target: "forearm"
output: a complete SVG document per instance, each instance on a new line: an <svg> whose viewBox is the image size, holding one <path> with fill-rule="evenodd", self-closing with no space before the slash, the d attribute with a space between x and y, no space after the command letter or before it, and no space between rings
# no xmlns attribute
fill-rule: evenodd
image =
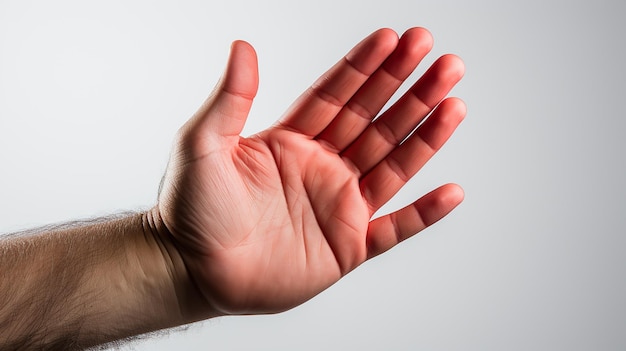
<svg viewBox="0 0 626 351"><path fill-rule="evenodd" d="M184 301L190 285L180 271L174 273L171 267L180 266L171 260L178 260L177 253L154 232L156 227L149 214L138 214L84 225L67 227L24 236L12 236L0 242L0 349L37 349L41 348L78 349L189 322L189 318L181 308L180 301Z"/></svg>

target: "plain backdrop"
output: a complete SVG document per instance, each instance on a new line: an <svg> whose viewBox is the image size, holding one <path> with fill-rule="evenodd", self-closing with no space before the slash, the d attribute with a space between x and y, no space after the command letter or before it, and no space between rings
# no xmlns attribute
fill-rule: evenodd
<svg viewBox="0 0 626 351"><path fill-rule="evenodd" d="M120 346L123 350L626 350L626 197L624 89L626 53L626 3L619 1L420 1L414 0L218 1L0 1L0 232L6 233L43 224L104 215L126 210L141 211L153 205L175 131L198 107L222 73L231 40L245 39L258 50L261 76L260 90L244 133L251 134L271 125L300 93L358 41L379 27L391 27L400 33L412 26L428 27L435 39L434 50L411 78L411 84L437 56L450 52L460 55L466 63L466 77L451 93L467 101L468 117L442 151L385 207L386 211L399 208L442 183L457 182L466 189L466 201L448 217L430 229L364 265L304 305L280 315L220 318Z"/></svg>

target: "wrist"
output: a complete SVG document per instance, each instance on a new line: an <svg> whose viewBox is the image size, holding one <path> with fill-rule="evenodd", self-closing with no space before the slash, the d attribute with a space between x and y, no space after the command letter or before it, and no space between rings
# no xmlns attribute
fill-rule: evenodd
<svg viewBox="0 0 626 351"><path fill-rule="evenodd" d="M180 251L175 242L174 237L165 224L160 213L158 205L142 215L142 222L144 234L148 243L153 242L150 246L157 248L167 272L167 277L171 284L171 292L173 292L178 320L172 320L172 326L184 324L219 316L219 313L209 305L190 274L185 263L183 256Z"/></svg>

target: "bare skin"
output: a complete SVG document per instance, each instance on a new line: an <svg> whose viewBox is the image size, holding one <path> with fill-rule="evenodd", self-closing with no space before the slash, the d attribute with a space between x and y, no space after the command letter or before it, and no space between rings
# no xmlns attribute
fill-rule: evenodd
<svg viewBox="0 0 626 351"><path fill-rule="evenodd" d="M385 29L375 32L358 45L303 94L274 126L249 138L240 137L257 85L256 57L252 48L244 42L234 43L227 71L216 91L181 131L154 216L160 218L182 256L186 267L209 305L217 314L278 312L298 305L326 288L369 258L379 254L445 216L462 200L462 191L455 185L443 186L406 208L370 222L372 215L399 190L446 141L465 114L464 104L458 99L445 100L422 127L405 143L398 145L445 96L463 74L462 61L452 55L441 57L412 89L376 121L372 119L430 48L433 40L427 31L417 28L407 32L399 42L395 33Z"/></svg>
<svg viewBox="0 0 626 351"><path fill-rule="evenodd" d="M455 208L463 199L462 188L453 184L443 185L404 208L375 219L371 218L442 146L465 116L465 106L460 99L445 97L464 74L463 62L454 55L442 56L389 110L379 112L432 47L432 36L423 28L412 28L399 37L390 29L381 29L368 36L302 94L273 127L247 138L240 136L258 86L257 59L252 46L240 41L233 43L226 71L214 91L200 109L179 131L157 204L148 212L122 221L125 235L119 234L120 224L87 229L103 239L98 245L106 248L106 240L135 241L137 247L122 244L111 256L126 250L146 267L157 267L135 272L135 266L127 264L123 278L117 277L107 265L91 264L87 275L109 276L131 286L139 284L145 288L118 290L94 284L79 289L96 290L106 297L92 302L105 312L108 295L128 302L124 313L146 314L148 301L157 299L163 308L152 308L145 322L140 318L132 325L115 327L122 330L95 341L85 329L101 330L109 328L91 320L84 323L76 345L91 345L143 332L223 315L280 312L301 304L327 288L366 260L380 254L439 220ZM7 319L4 306L0 311L0 322ZM86 255L97 263L99 255ZM116 321L115 314L102 320ZM79 247L80 252L81 239L73 239ZM5 337L0 331L0 346ZM54 235L66 235L62 229ZM417 130L402 142L418 126Z"/></svg>

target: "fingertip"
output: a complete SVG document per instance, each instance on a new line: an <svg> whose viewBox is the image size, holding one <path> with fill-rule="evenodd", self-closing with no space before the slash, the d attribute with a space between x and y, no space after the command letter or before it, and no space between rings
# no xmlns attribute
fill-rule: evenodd
<svg viewBox="0 0 626 351"><path fill-rule="evenodd" d="M380 66L381 62L391 54L398 44L399 39L397 33L391 29L387 28L381 28L368 36L356 45L345 57L352 66L365 75L370 75Z"/></svg>
<svg viewBox="0 0 626 351"><path fill-rule="evenodd" d="M236 40L231 43L230 54L232 58L240 59L248 61L249 60L256 64L258 60L255 49L249 42L242 40Z"/></svg>
<svg viewBox="0 0 626 351"><path fill-rule="evenodd" d="M395 30L388 28L382 28L375 32L374 33L376 40L380 43L379 45L389 54L396 48L400 39L399 35Z"/></svg>
<svg viewBox="0 0 626 351"><path fill-rule="evenodd" d="M256 53L252 45L245 41L241 40L237 40L232 42L230 50L230 55L225 75L223 79L223 89L231 93L250 99L255 97L258 87L258 61Z"/></svg>
<svg viewBox="0 0 626 351"><path fill-rule="evenodd" d="M460 80L464 76L465 72L465 65L462 59L458 56L454 54L446 54L441 56L438 61L445 67L448 74L456 76Z"/></svg>
<svg viewBox="0 0 626 351"><path fill-rule="evenodd" d="M460 204L465 198L465 193L463 188L459 185L455 183L450 183L445 185L440 188L444 193L442 200L444 201L453 208Z"/></svg>
<svg viewBox="0 0 626 351"><path fill-rule="evenodd" d="M382 41L383 40L391 42L397 42L399 38L398 33L394 30L390 28L385 27L377 30L373 32L370 36L370 37L375 36L380 37Z"/></svg>
<svg viewBox="0 0 626 351"><path fill-rule="evenodd" d="M460 98L456 97L451 97L447 99L451 102L450 103L454 105L455 109L459 115L465 116L467 113L467 106L465 102Z"/></svg>
<svg viewBox="0 0 626 351"><path fill-rule="evenodd" d="M441 101L462 78L465 70L463 62L459 57L453 54L448 54L442 56L435 61L427 71L412 88L414 95L426 105L432 108L438 105Z"/></svg>
<svg viewBox="0 0 626 351"><path fill-rule="evenodd" d="M426 35L431 38L433 37L431 32L426 28L418 26L414 27L412 27L408 29L404 32L404 34L413 33L413 32L420 33L424 35Z"/></svg>
<svg viewBox="0 0 626 351"><path fill-rule="evenodd" d="M254 51L254 49L250 43L244 40L239 40L241 39L237 40L234 40L231 44L231 50L235 49L236 48L244 48L249 49Z"/></svg>
<svg viewBox="0 0 626 351"><path fill-rule="evenodd" d="M443 115L452 116L460 122L464 119L467 113L467 107L464 101L457 97L449 97L442 101L437 109L441 109L444 111Z"/></svg>
<svg viewBox="0 0 626 351"><path fill-rule="evenodd" d="M430 51L433 45L433 40L430 32L423 28L416 27L409 29L402 34L394 51L387 60L384 65L385 71L395 78L402 81L408 77L422 60Z"/></svg>
<svg viewBox="0 0 626 351"><path fill-rule="evenodd" d="M421 27L414 27L409 29L403 33L402 38L407 38L411 39L411 41L419 44L419 48L428 52L431 50L434 44L434 39L430 31L425 28Z"/></svg>

